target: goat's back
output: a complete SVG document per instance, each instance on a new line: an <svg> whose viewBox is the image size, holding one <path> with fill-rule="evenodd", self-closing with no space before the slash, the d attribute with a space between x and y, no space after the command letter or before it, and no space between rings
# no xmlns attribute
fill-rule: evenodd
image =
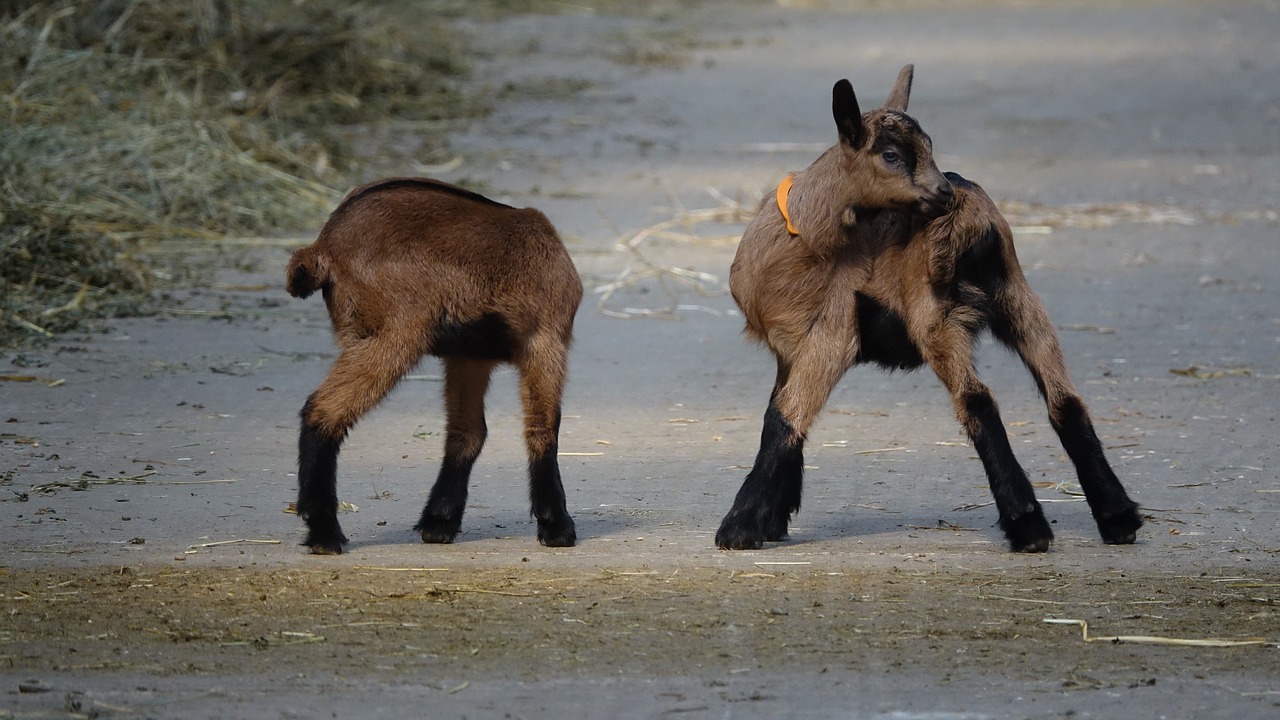
<svg viewBox="0 0 1280 720"><path fill-rule="evenodd" d="M537 209L512 207L441 181L421 178L396 178L372 183L353 190L331 214L315 243L296 252L287 271L290 293L303 296L322 288L336 328L358 325L358 335L374 331L389 320L412 320L421 325L439 321L466 322L498 314L521 335L548 321L567 334L582 296L582 284L565 247L549 220Z"/></svg>

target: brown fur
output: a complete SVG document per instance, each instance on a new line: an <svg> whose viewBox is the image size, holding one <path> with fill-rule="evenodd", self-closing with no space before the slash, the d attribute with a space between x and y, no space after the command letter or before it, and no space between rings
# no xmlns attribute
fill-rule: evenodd
<svg viewBox="0 0 1280 720"><path fill-rule="evenodd" d="M875 362L890 368L932 367L952 396L958 418L979 448L1000 507L1002 523L1015 549L1044 551L1052 536L1022 472L1007 447L989 389L977 378L972 349L978 333L987 327L1021 356L1046 399L1052 420L1082 472L1082 481L1101 524L1134 509L1103 459L1086 412L1070 380L1052 323L1020 270L1008 224L982 189L958 176L939 173L932 156L932 141L906 112L913 67L904 67L885 107L862 114L846 80L833 90L833 113L841 138L808 168L794 176L787 205L797 236L790 233L772 194L767 194L741 241L730 272L730 288L745 317L747 334L769 347L777 359L778 372L760 454L716 540L722 548L758 547L760 540L785 536L786 519L799 507L799 454L805 435L844 372L858 362ZM1109 541L1132 542L1135 516L1108 536Z"/></svg>
<svg viewBox="0 0 1280 720"><path fill-rule="evenodd" d="M957 260L992 226L998 228L1000 263L1008 270L1003 289L993 301L1017 324L1018 352L1033 354L1051 401L1075 392L1063 363L1054 328L1019 267L1010 229L988 196L976 186L957 188L951 210L913 233L881 234L903 218L851 228L831 258L810 249L804 239L777 232L767 218L747 229L731 269L731 290L746 319L746 333L770 347L784 367L791 367L803 354L818 353L831 368L813 377L800 375L784 397L803 396L809 406L825 402L832 371L841 374L858 359L860 342L854 297L859 293L870 297L905 320L909 336L926 351L926 358L969 355L974 334L984 322L967 298L977 289L955 278ZM802 434L812 418L784 411L785 415ZM964 378L964 384L977 383L970 366L949 374ZM766 200L761 215L777 213Z"/></svg>
<svg viewBox="0 0 1280 720"><path fill-rule="evenodd" d="M485 440L483 401L491 370L498 362L512 362L520 371L528 451L532 461L554 453L574 315L582 297L582 285L568 253L549 220L536 209L515 209L438 180L400 178L370 183L351 192L331 215L315 243L295 252L286 270L287 290L298 298L322 291L341 352L332 369L304 407L303 426L324 440L339 444L356 421L377 405L424 354L444 357L447 421L446 462L473 462ZM310 544L314 550L334 551L332 533ZM300 506L312 479L300 476ZM306 510L328 514L327 508Z"/></svg>

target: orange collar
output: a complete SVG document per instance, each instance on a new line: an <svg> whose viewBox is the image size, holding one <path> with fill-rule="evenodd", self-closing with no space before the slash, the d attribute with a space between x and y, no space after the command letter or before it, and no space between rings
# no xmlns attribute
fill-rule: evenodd
<svg viewBox="0 0 1280 720"><path fill-rule="evenodd" d="M794 236L798 236L799 232L792 223L788 209L787 204L789 193L792 187L794 174L788 174L779 184L776 191L776 201L779 209L786 223L786 227L789 233Z"/></svg>

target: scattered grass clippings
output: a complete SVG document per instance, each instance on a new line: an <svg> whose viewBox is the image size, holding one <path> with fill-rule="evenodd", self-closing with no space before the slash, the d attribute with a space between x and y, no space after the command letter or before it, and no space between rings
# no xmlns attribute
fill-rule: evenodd
<svg viewBox="0 0 1280 720"><path fill-rule="evenodd" d="M1253 375L1252 368L1246 368L1208 369L1195 366L1190 366L1186 368L1172 368L1168 371L1174 375L1199 379L1217 379L1230 376L1237 377L1249 377Z"/></svg>
<svg viewBox="0 0 1280 720"><path fill-rule="evenodd" d="M466 72L455 40L433 16L415 12L412 24L374 4L319 0L304 3L126 0L74 0L44 3L0 3L0 109L5 129L0 135L0 349L77 327L87 318L148 314L156 279L146 252L162 241L218 239L228 235L251 235L319 225L355 171L344 128L389 117L404 121L452 118L473 111L463 100L458 81Z"/></svg>
<svg viewBox="0 0 1280 720"><path fill-rule="evenodd" d="M608 316L622 318L655 317L676 317L680 309L706 309L699 306L680 305L678 291L682 287L691 289L703 297L713 297L727 293L727 286L721 278L713 274L682 267L658 265L643 252L644 244L655 239L686 243L711 244L728 244L737 241L743 227L754 215L753 202L733 199L711 189L711 194L721 204L717 207L689 210L679 206L673 209L671 218L642 229L623 234L615 244L616 249L629 254L632 260L612 281L595 287L594 292L600 296L597 302L598 311ZM655 282L671 302L666 308L610 307L610 301L616 293ZM710 237L701 232L709 227L714 230L733 229Z"/></svg>

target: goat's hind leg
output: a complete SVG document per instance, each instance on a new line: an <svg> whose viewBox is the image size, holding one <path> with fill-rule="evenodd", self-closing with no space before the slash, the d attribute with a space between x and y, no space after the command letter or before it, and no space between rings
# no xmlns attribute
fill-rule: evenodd
<svg viewBox="0 0 1280 720"><path fill-rule="evenodd" d="M577 542L575 525L567 510L566 500L558 463L558 437L561 420L561 402L567 371L568 341L548 335L536 335L530 342L519 362L521 398L525 416L525 436L529 461L529 486L531 513L537 524L537 540L547 547L571 547Z"/></svg>
<svg viewBox="0 0 1280 720"><path fill-rule="evenodd" d="M1077 470L1078 477L1103 541L1108 544L1130 544L1135 542L1137 531L1143 524L1138 505L1129 497L1107 461L1103 450L1082 400L1076 396L1069 396L1051 405L1050 418L1053 426Z"/></svg>
<svg viewBox="0 0 1280 720"><path fill-rule="evenodd" d="M444 457L439 473L415 529L426 543L452 543L459 532L467 499L470 474L486 440L487 430L484 413L484 400L494 365L492 361L446 358L444 362L446 422Z"/></svg>
<svg viewBox="0 0 1280 720"><path fill-rule="evenodd" d="M417 355L411 349L370 337L345 347L321 385L307 400L301 412L297 512L307 525L308 533L303 543L315 554L340 554L347 540L337 519L338 502L336 484L337 459L341 445L351 427L365 414L380 402L417 360Z"/></svg>
<svg viewBox="0 0 1280 720"><path fill-rule="evenodd" d="M1109 544L1129 544L1135 541L1137 531L1143 523L1137 504L1129 497L1108 462L1083 401L1075 391L1067 372L1061 348L1047 314L1036 296L1027 287L1024 292L1011 294L1006 303L1004 322L993 325L998 337L1018 353L1031 373L1048 407L1050 421L1075 467L1083 490L1103 540Z"/></svg>
<svg viewBox="0 0 1280 720"><path fill-rule="evenodd" d="M315 419L314 409L319 391L308 397L301 411L301 427L298 446L298 497L295 506L297 514L306 524L308 532L302 544L315 554L335 555L341 554L343 545L348 541L337 519L336 469L338 455L346 430L336 433L326 429L323 423Z"/></svg>
<svg viewBox="0 0 1280 720"><path fill-rule="evenodd" d="M986 386L979 386L967 390L956 396L955 401L961 420L983 464L999 513L999 524L1014 552L1046 552L1052 543L1054 536L1025 472L1014 455L994 398Z"/></svg>
<svg viewBox="0 0 1280 720"><path fill-rule="evenodd" d="M974 446L983 464L992 494L999 512L999 524L1014 552L1046 552L1053 541L1053 534L1028 478L1014 455L994 398L989 388L978 379L973 363L971 334L969 330L955 323L943 325L929 341L921 344L928 362L951 394L957 416Z"/></svg>

